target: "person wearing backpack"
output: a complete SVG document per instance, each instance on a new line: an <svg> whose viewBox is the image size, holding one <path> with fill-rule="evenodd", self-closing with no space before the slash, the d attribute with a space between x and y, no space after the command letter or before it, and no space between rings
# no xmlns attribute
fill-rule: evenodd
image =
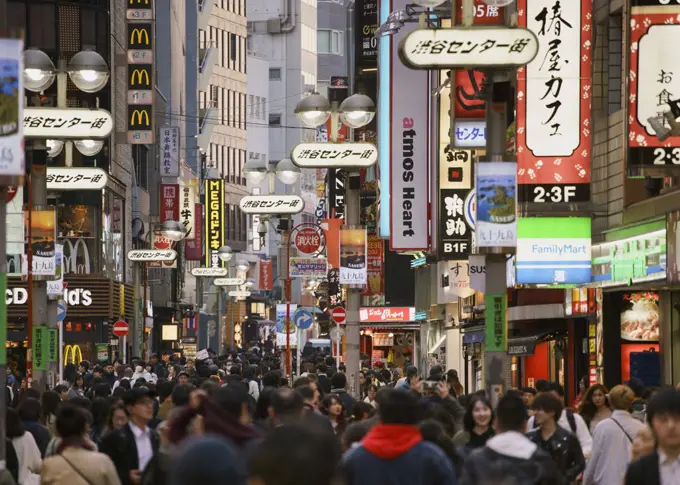
<svg viewBox="0 0 680 485"><path fill-rule="evenodd" d="M628 386L618 385L610 390L609 399L613 411L611 417L601 421L594 430L593 445L593 453L586 467L583 478L583 485L607 485L623 483L631 455L634 440L640 431L645 428L645 424L632 417L630 410L635 399L635 394Z"/></svg>
<svg viewBox="0 0 680 485"><path fill-rule="evenodd" d="M577 437L584 455L586 459L590 457L592 448L592 437L585 420L571 409L565 407L562 412L558 421L558 425L571 432ZM559 399L564 403L564 389L557 383L550 383L543 392L549 392ZM538 426L533 416L529 420L527 427L528 430L533 430Z"/></svg>

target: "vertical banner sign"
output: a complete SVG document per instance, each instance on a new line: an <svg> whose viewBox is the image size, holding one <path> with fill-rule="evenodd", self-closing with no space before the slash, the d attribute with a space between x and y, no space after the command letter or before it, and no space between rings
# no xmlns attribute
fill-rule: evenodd
<svg viewBox="0 0 680 485"><path fill-rule="evenodd" d="M367 233L365 229L358 229L342 228L340 231L340 272L339 283L342 285L367 285Z"/></svg>
<svg viewBox="0 0 680 485"><path fill-rule="evenodd" d="M58 358L58 329L50 328L46 330L47 343L45 347L45 359L47 363L52 363L57 362Z"/></svg>
<svg viewBox="0 0 680 485"><path fill-rule="evenodd" d="M632 0L629 55L630 64L629 81L629 112L628 127L629 165L628 170L630 175L640 175L644 168L669 169L680 165L680 136L671 136L662 142L656 136L656 132L648 120L655 118L669 129L669 124L663 117L664 112L670 111L669 101L680 99L680 72L677 67L677 50L680 43L680 5L677 1L651 0Z"/></svg>
<svg viewBox="0 0 680 485"><path fill-rule="evenodd" d="M355 62L358 70L377 67L378 45L378 40L375 36L375 32L378 27L378 0L357 0L354 7L356 18L355 25L356 29L355 47L356 45Z"/></svg>
<svg viewBox="0 0 680 485"><path fill-rule="evenodd" d="M35 275L50 276L55 276L56 272L56 213L53 207L48 209L33 210L31 220L31 245L33 257L32 258L32 273Z"/></svg>
<svg viewBox="0 0 680 485"><path fill-rule="evenodd" d="M204 196L205 196L205 234L206 238L205 267L225 267L225 262L221 261L218 256L218 251L220 247L224 246L226 242L225 233L225 188L223 179L207 179L205 182Z"/></svg>
<svg viewBox="0 0 680 485"><path fill-rule="evenodd" d="M476 183L477 204L476 209L476 241L477 247L496 247L507 248L516 246L516 229L517 225L516 208L517 164L513 162L479 162L477 166Z"/></svg>
<svg viewBox="0 0 680 485"><path fill-rule="evenodd" d="M179 184L161 184L160 194L161 193L160 219L161 223L168 221L179 221L179 188Z"/></svg>
<svg viewBox="0 0 680 485"><path fill-rule="evenodd" d="M127 140L129 144L150 144L154 142L153 92L155 84L153 59L154 55L153 1L129 0L127 12L127 102L128 106L127 113Z"/></svg>
<svg viewBox="0 0 680 485"><path fill-rule="evenodd" d="M592 0L557 1L553 0L518 0L519 25L533 31L539 39L539 50L535 59L526 66L518 69L516 137L516 155L518 162L519 202L554 203L589 202L590 190L592 67Z"/></svg>
<svg viewBox="0 0 680 485"><path fill-rule="evenodd" d="M203 260L203 205L201 204L195 204L195 208L194 212L196 216L195 219L195 238L186 240L185 245L185 256L188 261L199 261Z"/></svg>
<svg viewBox="0 0 680 485"><path fill-rule="evenodd" d="M187 241L195 238L196 231L195 228L196 215L195 208L195 185L187 184L181 186L179 214L179 221L183 224L185 231L185 241Z"/></svg>
<svg viewBox="0 0 680 485"><path fill-rule="evenodd" d="M25 260L25 236L26 232L25 228L26 220L23 208L23 186L13 187L8 188L8 196L6 224L6 251L7 270L8 276L21 276L25 269L23 264Z"/></svg>
<svg viewBox="0 0 680 485"><path fill-rule="evenodd" d="M490 352L507 352L507 297L505 293L491 293L486 295L485 300L485 328L486 332L485 339L485 351Z"/></svg>
<svg viewBox="0 0 680 485"><path fill-rule="evenodd" d="M46 354L47 348L47 327L35 325L32 329L32 365L34 370L47 370Z"/></svg>
<svg viewBox="0 0 680 485"><path fill-rule="evenodd" d="M6 299L2 299L0 302L0 348L6 348L7 332L7 306ZM0 273L0 295L7 295L7 273ZM0 352L0 365L6 365L6 357L7 351L3 352Z"/></svg>
<svg viewBox="0 0 680 485"><path fill-rule="evenodd" d="M329 270L327 275L328 285L328 306L331 308L342 304L342 289L339 282L339 269L335 268Z"/></svg>
<svg viewBox="0 0 680 485"><path fill-rule="evenodd" d="M25 172L23 141L23 84L22 80L23 68L23 39L0 39L0 172L0 176L23 176Z"/></svg>
<svg viewBox="0 0 680 485"><path fill-rule="evenodd" d="M374 235L368 235L367 252L368 269L367 278L367 285L361 295L366 296L379 295L383 293L383 263L384 253L383 255L384 244L383 240Z"/></svg>
<svg viewBox="0 0 680 485"><path fill-rule="evenodd" d="M273 263L271 259L259 259L259 289L265 291L269 291L273 289Z"/></svg>
<svg viewBox="0 0 680 485"><path fill-rule="evenodd" d="M428 145L430 89L428 70L411 70L400 62L398 54L399 43L409 33L416 28L418 24L406 24L399 32L389 37L390 46L390 63L388 69L391 89L380 94L390 98L389 115L392 129L377 129L381 137L390 137L389 152L381 154L391 161L390 172L389 188L381 185L381 196L385 190L390 200L391 209L387 211L385 206L381 204L381 219L387 217L390 223L389 233L391 249L400 251L415 250L427 250L429 246L428 193L429 149ZM391 11L403 10L413 2L410 0L392 0Z"/></svg>
<svg viewBox="0 0 680 485"><path fill-rule="evenodd" d="M164 127L160 129L159 146L159 151L161 155L161 177L179 177L180 173L180 127Z"/></svg>

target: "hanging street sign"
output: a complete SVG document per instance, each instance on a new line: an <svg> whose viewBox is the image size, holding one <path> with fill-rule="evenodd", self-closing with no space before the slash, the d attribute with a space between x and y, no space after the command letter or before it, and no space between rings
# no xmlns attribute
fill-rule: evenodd
<svg viewBox="0 0 680 485"><path fill-rule="evenodd" d="M399 44L399 56L402 62L411 69L436 69L457 67L468 68L489 66L495 68L524 66L533 60L537 54L539 45L538 39L532 31L522 28L491 27L474 29L458 28L436 29L415 29Z"/></svg>
<svg viewBox="0 0 680 485"><path fill-rule="evenodd" d="M208 267L210 268L203 267L198 268L194 268L191 270L191 274L196 277L220 277L228 275L228 269L223 267Z"/></svg>
<svg viewBox="0 0 680 485"><path fill-rule="evenodd" d="M212 282L216 286L240 286L244 284L245 284L245 280L242 278L217 278Z"/></svg>
<svg viewBox="0 0 680 485"><path fill-rule="evenodd" d="M106 186L108 178L107 174L103 169L94 167L48 167L46 172L47 190L61 191L74 190L101 190Z"/></svg>
<svg viewBox="0 0 680 485"><path fill-rule="evenodd" d="M296 230L294 240L295 246L299 253L310 255L318 253L323 249L324 239L323 230L317 225L311 225L311 224Z"/></svg>
<svg viewBox="0 0 680 485"><path fill-rule="evenodd" d="M296 195L248 195L240 199L240 208L243 213L250 214L296 214L303 211L305 204L302 198Z"/></svg>
<svg viewBox="0 0 680 485"><path fill-rule="evenodd" d="M132 250L127 253L128 260L135 262L171 262L175 260L177 256L176 251L171 249L145 249L141 250Z"/></svg>
<svg viewBox="0 0 680 485"><path fill-rule="evenodd" d="M23 124L24 128L23 133L26 138L57 139L100 139L108 137L113 129L113 120L110 113L102 109L60 108L36 108L26 107L23 112L24 118Z"/></svg>
<svg viewBox="0 0 680 485"><path fill-rule="evenodd" d="M370 143L363 142L357 143L302 143L297 145L292 149L291 158L294 164L302 168L366 168L376 164L378 157L378 151L376 146Z"/></svg>
<svg viewBox="0 0 680 485"><path fill-rule="evenodd" d="M230 297L245 298L249 297L252 293L249 291L244 291L234 290L236 291L232 291L228 292L228 296Z"/></svg>

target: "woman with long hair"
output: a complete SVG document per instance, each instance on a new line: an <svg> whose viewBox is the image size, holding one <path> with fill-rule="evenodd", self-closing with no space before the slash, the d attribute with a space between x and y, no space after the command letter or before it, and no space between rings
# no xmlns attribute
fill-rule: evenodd
<svg viewBox="0 0 680 485"><path fill-rule="evenodd" d="M601 421L610 417L612 412L607 395L608 393L606 387L601 384L594 384L587 389L584 395L581 403L578 409L578 412L587 424L591 433L593 433L596 425Z"/></svg>
<svg viewBox="0 0 680 485"><path fill-rule="evenodd" d="M32 434L26 431L25 427L16 410L10 408L6 410L6 438L10 440L13 447L16 452L18 463L18 485L38 485L40 482L40 477L42 462L41 453Z"/></svg>
<svg viewBox="0 0 680 485"><path fill-rule="evenodd" d="M83 376L81 374L77 374L74 378L73 382L69 390L68 395L68 400L78 397L84 397L86 389L85 388L85 384Z"/></svg>
<svg viewBox="0 0 680 485"><path fill-rule="evenodd" d="M493 427L494 415L492 405L486 396L477 395L473 395L469 403L463 418L463 430L459 431L454 437L453 441L457 446L462 448L466 454L475 449L485 446L487 440L495 435Z"/></svg>
<svg viewBox="0 0 680 485"><path fill-rule="evenodd" d="M365 402L358 401L360 402L356 402L352 408L352 414L350 420L352 423L356 422L360 422L370 418L375 414L376 410L373 406Z"/></svg>
<svg viewBox="0 0 680 485"><path fill-rule="evenodd" d="M329 418L334 431L337 436L342 436L346 428L345 409L342 402L337 394L330 394L323 399L320 407L320 411Z"/></svg>
<svg viewBox="0 0 680 485"><path fill-rule="evenodd" d="M91 411L93 420L90 432L90 438L97 445L106 432L108 418L111 405L108 399L101 397L97 397L92 402L92 406Z"/></svg>
<svg viewBox="0 0 680 485"><path fill-rule="evenodd" d="M107 420L107 424L106 428L105 433L122 429L128 424L129 419L127 410L123 402L114 404L110 409L109 415Z"/></svg>
<svg viewBox="0 0 680 485"><path fill-rule="evenodd" d="M50 438L56 436L56 417L60 408L62 403L60 395L54 391L44 391L41 397L42 411L41 424L46 427L50 434Z"/></svg>
<svg viewBox="0 0 680 485"><path fill-rule="evenodd" d="M376 398L378 387L374 384L370 384L367 389L367 393L365 398L363 402L369 404L373 407L375 408L377 407Z"/></svg>

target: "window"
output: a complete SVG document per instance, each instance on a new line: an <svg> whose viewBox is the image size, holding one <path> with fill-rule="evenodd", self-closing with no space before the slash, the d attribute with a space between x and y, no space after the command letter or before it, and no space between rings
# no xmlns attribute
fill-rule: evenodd
<svg viewBox="0 0 680 485"><path fill-rule="evenodd" d="M220 110L221 124L224 125L226 124L228 118L227 107L226 91L225 88L220 88L221 93L219 94L221 95L220 102L220 107L219 105Z"/></svg>
<svg viewBox="0 0 680 485"><path fill-rule="evenodd" d="M255 99L255 104L254 108L255 112L254 118L256 119L260 119L260 113L261 109L260 105L261 99L258 95Z"/></svg>
<svg viewBox="0 0 680 485"><path fill-rule="evenodd" d="M280 113L270 113L269 116L269 125L278 126L282 125L281 124L281 120L282 116Z"/></svg>
<svg viewBox="0 0 680 485"><path fill-rule="evenodd" d="M237 38L236 34L232 33L230 33L230 61L235 62L237 58L237 52L238 48L237 43Z"/></svg>
<svg viewBox="0 0 680 485"><path fill-rule="evenodd" d="M269 79L272 80L281 80L281 68L270 68L269 71Z"/></svg>
<svg viewBox="0 0 680 485"><path fill-rule="evenodd" d="M227 56L228 50L228 32L222 31L221 35L222 39L222 46L220 54L221 60L221 67L228 67L228 60Z"/></svg>
<svg viewBox="0 0 680 485"><path fill-rule="evenodd" d="M339 55L343 55L344 51L344 40L343 33L339 31L332 31L332 38L331 49L333 54Z"/></svg>
<svg viewBox="0 0 680 485"><path fill-rule="evenodd" d="M254 115L254 96L252 95L248 95L248 114L251 119Z"/></svg>
<svg viewBox="0 0 680 485"><path fill-rule="evenodd" d="M302 49L316 54L317 50L317 34L316 29L303 24L301 26L301 39Z"/></svg>
<svg viewBox="0 0 680 485"><path fill-rule="evenodd" d="M210 105L213 107L218 107L218 93L219 89L217 86L211 85L210 92Z"/></svg>
<svg viewBox="0 0 680 485"><path fill-rule="evenodd" d="M262 98L262 118L263 120L266 118L267 114L267 98Z"/></svg>
<svg viewBox="0 0 680 485"><path fill-rule="evenodd" d="M320 29L317 32L317 52L320 54L327 54L331 53L331 36L332 30Z"/></svg>
<svg viewBox="0 0 680 485"><path fill-rule="evenodd" d="M242 129L246 129L246 118L247 120L246 111L247 104L246 101L246 94L241 94L242 99L242 103L241 108L242 109L241 118L242 125L241 127Z"/></svg>

